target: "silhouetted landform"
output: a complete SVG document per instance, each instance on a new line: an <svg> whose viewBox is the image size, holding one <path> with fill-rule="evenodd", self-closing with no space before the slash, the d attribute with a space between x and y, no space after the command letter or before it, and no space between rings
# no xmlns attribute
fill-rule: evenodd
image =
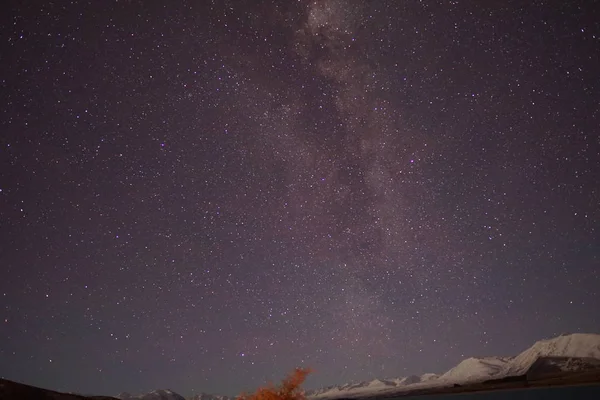
<svg viewBox="0 0 600 400"><path fill-rule="evenodd" d="M0 378L0 400L119 400L109 396L85 396L76 394L64 393L54 391L40 388Z"/></svg>
<svg viewBox="0 0 600 400"><path fill-rule="evenodd" d="M489 384L487 385L494 384L504 383L515 382L526 382L527 380L527 375L520 375L516 376L510 376L502 378L496 379L492 379L481 382L484 384Z"/></svg>

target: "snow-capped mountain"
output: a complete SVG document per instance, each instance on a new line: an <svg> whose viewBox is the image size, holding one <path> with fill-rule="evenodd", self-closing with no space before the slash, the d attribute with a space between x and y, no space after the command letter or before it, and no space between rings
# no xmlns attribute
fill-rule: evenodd
<svg viewBox="0 0 600 400"><path fill-rule="evenodd" d="M438 375L434 373L427 373L422 375L418 378L420 378L420 382L427 382L435 380L439 378L439 375Z"/></svg>
<svg viewBox="0 0 600 400"><path fill-rule="evenodd" d="M122 400L185 400L185 398L177 393L170 390L157 390L144 394L134 396L129 393L125 392L121 393L116 397ZM235 398L227 396L215 395L204 393L198 393L189 398L189 400L235 400Z"/></svg>
<svg viewBox="0 0 600 400"><path fill-rule="evenodd" d="M376 380L362 382L352 385L351 385L346 389L353 390L351 389L370 388L376 388L395 387L396 385L393 381L380 379L374 379Z"/></svg>
<svg viewBox="0 0 600 400"><path fill-rule="evenodd" d="M527 373L527 379L539 379L562 373L566 371L573 372L578 372L594 370L600 370L600 359L586 358L553 357L552 357L541 357L531 366Z"/></svg>
<svg viewBox="0 0 600 400"><path fill-rule="evenodd" d="M488 357L476 358L472 357L464 360L441 376L434 374L429 374L384 380L378 379L368 382L335 386L312 392L309 397L324 399L329 398L362 396L366 395L399 393L410 390L461 385L516 376L524 376L528 379L536 379L553 373L572 372L594 369L600 369L600 334L570 334L536 342L533 346L514 357Z"/></svg>
<svg viewBox="0 0 600 400"><path fill-rule="evenodd" d="M397 378L393 380L396 386L400 386L412 384L421 382L422 379L423 378L415 375L411 375L406 377L401 378ZM435 375L433 374L427 374L430 375Z"/></svg>
<svg viewBox="0 0 600 400"><path fill-rule="evenodd" d="M510 358L496 357L474 358L472 357L464 360L438 378L441 380L453 382L464 382L464 383L489 379L503 372L510 361Z"/></svg>
<svg viewBox="0 0 600 400"><path fill-rule="evenodd" d="M133 396L130 394L125 392L118 395L117 397L122 400L185 400L184 397L170 390L157 390L141 395L137 396Z"/></svg>
<svg viewBox="0 0 600 400"><path fill-rule="evenodd" d="M235 397L224 396L220 395L216 395L204 393L200 393L192 396L189 400L235 400Z"/></svg>
<svg viewBox="0 0 600 400"><path fill-rule="evenodd" d="M596 334L569 334L550 339L538 341L535 344L512 359L505 373L506 376L515 375L521 375L527 372L536 361L542 357L590 358L593 359L600 359L600 335Z"/></svg>
<svg viewBox="0 0 600 400"><path fill-rule="evenodd" d="M307 393L310 398L330 398L351 395L365 395L373 393L390 392L400 390L410 385L418 386L418 384L427 382L431 385L438 377L438 375L430 373L419 376L412 375L405 377L393 379L378 379L357 383L350 383L337 386L333 386Z"/></svg>

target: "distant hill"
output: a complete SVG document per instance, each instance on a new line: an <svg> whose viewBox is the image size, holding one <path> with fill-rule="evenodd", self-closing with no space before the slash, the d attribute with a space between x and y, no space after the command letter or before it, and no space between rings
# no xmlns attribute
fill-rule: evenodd
<svg viewBox="0 0 600 400"><path fill-rule="evenodd" d="M137 396L134 396L128 393L120 393L117 397L122 400L185 400L184 397L170 390L156 390L151 392Z"/></svg>
<svg viewBox="0 0 600 400"><path fill-rule="evenodd" d="M40 388L0 378L0 400L118 400L117 398L106 396L86 396L74 394L64 393L54 391Z"/></svg>

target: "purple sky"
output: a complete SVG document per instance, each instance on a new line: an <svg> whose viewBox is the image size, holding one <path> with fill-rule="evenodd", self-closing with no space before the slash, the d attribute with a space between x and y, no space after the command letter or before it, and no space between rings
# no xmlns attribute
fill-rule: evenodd
<svg viewBox="0 0 600 400"><path fill-rule="evenodd" d="M518 353L536 340L566 332L600 332L600 173L599 112L600 27L589 2L371 1L257 1L124 1L90 2L9 2L0 16L0 90L3 106L0 115L0 377L58 390L112 395L167 387L187 396L202 391L233 395L281 377L297 365L314 368L307 387L446 370L468 356Z"/></svg>

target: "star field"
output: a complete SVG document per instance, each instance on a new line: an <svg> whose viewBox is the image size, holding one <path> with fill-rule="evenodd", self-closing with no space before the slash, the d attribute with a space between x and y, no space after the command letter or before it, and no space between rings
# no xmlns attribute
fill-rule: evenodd
<svg viewBox="0 0 600 400"><path fill-rule="evenodd" d="M57 390L108 395L168 388L187 396L201 391L233 395L279 379L297 365L314 368L307 387L447 370L467 356L515 354L539 339L566 332L600 332L600 127L600 27L597 9L589 2L531 2L299 0L256 2L242 0L190 2L12 2L0 19L0 94L5 104L0 113L0 377Z"/></svg>

